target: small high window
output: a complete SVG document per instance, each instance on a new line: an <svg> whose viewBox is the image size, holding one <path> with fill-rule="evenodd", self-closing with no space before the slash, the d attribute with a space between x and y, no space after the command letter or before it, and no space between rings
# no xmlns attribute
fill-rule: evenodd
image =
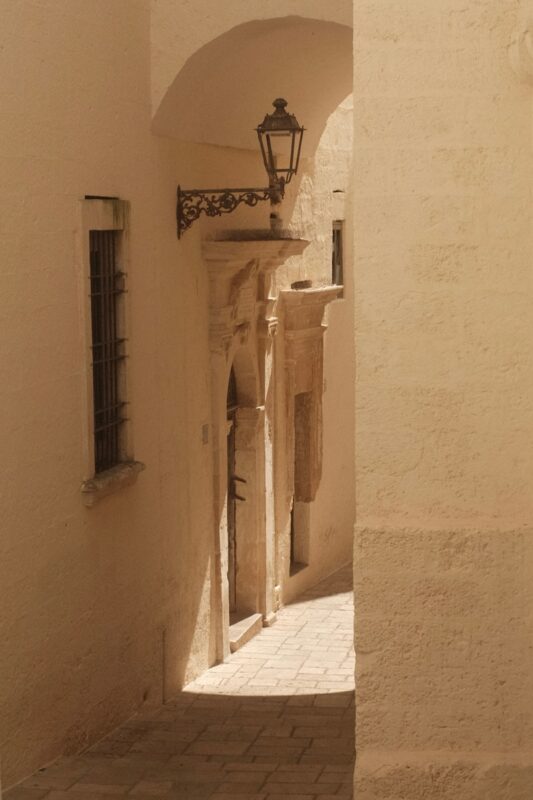
<svg viewBox="0 0 533 800"><path fill-rule="evenodd" d="M343 272L343 220L334 220L332 228L332 285L343 285L344 281Z"/></svg>
<svg viewBox="0 0 533 800"><path fill-rule="evenodd" d="M124 374L125 350L123 297L124 293L124 275L119 266L120 238L122 234L116 230L89 230L90 258L90 274L92 375L94 418L94 454L96 475L124 461L123 424L126 420L125 413L125 378Z"/></svg>

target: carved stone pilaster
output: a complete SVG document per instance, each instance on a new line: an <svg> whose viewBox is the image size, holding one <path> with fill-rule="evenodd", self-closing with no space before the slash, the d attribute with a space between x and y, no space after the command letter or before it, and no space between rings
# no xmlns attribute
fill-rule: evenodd
<svg viewBox="0 0 533 800"><path fill-rule="evenodd" d="M258 322L258 336L263 339L268 340L272 340L275 336L277 332L279 319L275 316L268 316L266 317L259 317Z"/></svg>
<svg viewBox="0 0 533 800"><path fill-rule="evenodd" d="M209 312L210 346L212 351L229 353L235 336L239 336L244 344L257 321L260 334L263 320L272 317L273 300L262 296L261 288L264 283L264 277L291 256L301 254L309 242L293 239L266 239L242 240L204 241L202 247L209 275Z"/></svg>
<svg viewBox="0 0 533 800"><path fill-rule="evenodd" d="M270 339L273 339L277 333L278 329L279 319L273 316L266 319L266 323L267 327L268 335Z"/></svg>
<svg viewBox="0 0 533 800"><path fill-rule="evenodd" d="M342 288L330 286L314 289L284 291L280 293L280 314L283 318L285 345L285 366L287 395L286 399L287 427L287 449L295 456L288 461L288 483L293 489L295 501L310 502L314 499L321 479L322 457L322 403L323 381L323 334L327 327L323 323L324 312L327 304L338 297ZM300 465L296 476L294 468L295 458Z"/></svg>
<svg viewBox="0 0 533 800"><path fill-rule="evenodd" d="M326 327L323 323L325 308L332 300L337 299L342 291L342 287L334 286L327 286L300 290L280 291L280 306L283 310L283 322L286 344L285 352L287 363L291 362L297 365L297 374L294 381L295 393L311 390L311 376L317 358L322 358L322 337Z"/></svg>

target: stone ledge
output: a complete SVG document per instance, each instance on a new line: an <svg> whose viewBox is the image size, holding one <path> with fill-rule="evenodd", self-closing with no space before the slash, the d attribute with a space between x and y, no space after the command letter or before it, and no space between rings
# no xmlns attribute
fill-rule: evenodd
<svg viewBox="0 0 533 800"><path fill-rule="evenodd" d="M290 257L302 254L309 244L308 240L285 238L263 238L259 239L206 240L202 241L202 251L204 259L218 270L225 268L231 270L255 260L259 260L261 268L264 272L275 268L283 263Z"/></svg>
<svg viewBox="0 0 533 800"><path fill-rule="evenodd" d="M133 461L123 463L96 475L92 478L82 483L81 490L84 504L88 507L92 507L101 499L122 489L135 483L140 472L145 469L145 465L141 462Z"/></svg>
<svg viewBox="0 0 533 800"><path fill-rule="evenodd" d="M229 640L231 653L234 653L242 647L262 630L263 624L262 614L255 613L230 624Z"/></svg>

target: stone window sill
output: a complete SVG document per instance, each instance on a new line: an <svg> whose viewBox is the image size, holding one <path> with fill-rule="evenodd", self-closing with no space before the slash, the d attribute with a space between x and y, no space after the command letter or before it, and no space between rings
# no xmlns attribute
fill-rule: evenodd
<svg viewBox="0 0 533 800"><path fill-rule="evenodd" d="M134 461L123 463L96 475L82 484L81 491L84 504L88 507L92 507L101 499L122 489L135 483L140 472L145 469L145 465L141 462Z"/></svg>

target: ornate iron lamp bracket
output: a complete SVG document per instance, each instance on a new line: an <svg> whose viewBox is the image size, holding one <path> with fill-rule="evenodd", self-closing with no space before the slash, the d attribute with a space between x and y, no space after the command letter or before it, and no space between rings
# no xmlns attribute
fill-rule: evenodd
<svg viewBox="0 0 533 800"><path fill-rule="evenodd" d="M274 204L279 203L284 195L284 180L278 180L265 188L257 188L185 190L178 186L177 193L177 230L178 238L190 228L193 223L203 214L209 217L214 217L233 212L239 205L243 204L253 207L262 201L270 200Z"/></svg>

